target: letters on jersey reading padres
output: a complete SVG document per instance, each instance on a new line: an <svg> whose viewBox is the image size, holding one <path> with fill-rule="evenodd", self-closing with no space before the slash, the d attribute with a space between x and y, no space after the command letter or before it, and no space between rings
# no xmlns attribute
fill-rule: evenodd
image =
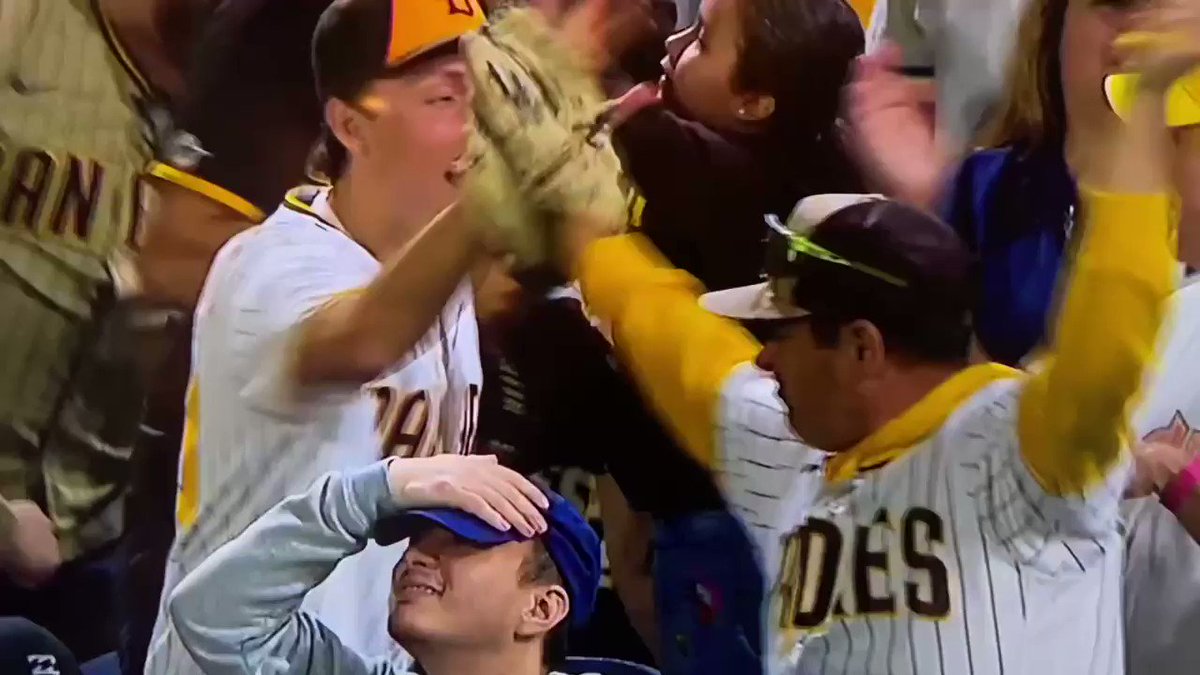
<svg viewBox="0 0 1200 675"><path fill-rule="evenodd" d="M391 455L413 456L467 452L472 446L482 377L476 320L469 281L456 290L434 324L405 359L373 382L361 387L331 387L298 395L286 376L296 326L333 297L363 288L382 270L382 264L344 232L329 206L325 189L299 188L264 223L234 237L216 257L197 308L192 370L179 481L177 538L173 546L164 598L179 579L284 497L306 490L315 479L330 471L350 471ZM343 642L366 654L381 655L393 649L385 630L391 571L402 549L371 546L345 562L306 598L305 607L336 632ZM151 672L179 672L170 667Z"/></svg>
<svg viewBox="0 0 1200 675"><path fill-rule="evenodd" d="M789 445L763 435L763 414L774 407L781 419L770 428L786 429L786 417L769 384L769 378L749 368L729 379L723 404L724 481L731 504L743 516L763 551L768 581L772 581L768 647L771 673L1111 673L1123 669L1120 611L1121 540L1117 527L1117 506L1126 471L1120 468L1083 497L1053 496L1041 487L1021 455L1016 416L1023 381L993 365L966 370L882 431L882 435L926 432L908 449L865 458L848 481L831 480L823 487L803 460L812 458L797 441Z"/></svg>

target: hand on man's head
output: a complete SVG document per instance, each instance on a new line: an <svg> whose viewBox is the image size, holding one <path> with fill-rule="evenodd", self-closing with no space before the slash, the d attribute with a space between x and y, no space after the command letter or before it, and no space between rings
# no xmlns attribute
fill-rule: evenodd
<svg viewBox="0 0 1200 675"><path fill-rule="evenodd" d="M421 508L451 508L461 510L476 516L497 529L506 531L514 528L526 536L532 537L545 532L548 526L542 511L549 507L549 499L535 484L511 469L501 466L494 455L441 455L427 458L399 458L391 460L388 467L389 483L393 498L398 506L406 510Z"/></svg>

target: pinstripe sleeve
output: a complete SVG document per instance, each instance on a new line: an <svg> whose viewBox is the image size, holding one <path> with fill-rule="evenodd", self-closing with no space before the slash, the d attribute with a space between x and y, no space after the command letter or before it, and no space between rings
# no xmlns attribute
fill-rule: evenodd
<svg viewBox="0 0 1200 675"><path fill-rule="evenodd" d="M304 320L336 296L362 288L370 282L370 276L349 268L332 253L327 242L279 237L249 239L245 248L229 251L229 265L214 266L213 278L228 269L231 273L222 281L219 294L230 308L227 334L231 350L251 371L241 395L250 404L286 418L301 415L313 405L356 394L359 387L329 387L318 390L299 391L290 376L294 344Z"/></svg>
<svg viewBox="0 0 1200 675"><path fill-rule="evenodd" d="M641 235L627 235L593 243L582 266L581 282L591 309L612 325L615 346L642 389L690 453L717 474L730 507L749 525L760 545L769 546L778 528L796 527L823 483L823 454L802 444L791 428L783 401L778 397L776 381L751 364L760 347L738 324L705 311L697 302L696 281L681 271L671 268Z"/></svg>
<svg viewBox="0 0 1200 675"><path fill-rule="evenodd" d="M782 535L802 524L823 488L825 454L802 443L791 428L784 402L778 397L776 380L747 364L730 377L722 393L718 416L718 453L717 474L730 509L745 523L768 565L776 564L780 557L774 554ZM768 578L773 579L776 570L768 569Z"/></svg>
<svg viewBox="0 0 1200 675"><path fill-rule="evenodd" d="M299 610L305 595L327 577L341 560L363 550L374 522L394 509L387 480L387 462L380 462L354 473L330 474L318 480L306 493L284 500L190 573L171 595L168 606L172 624L185 647L205 673L212 675L238 675L282 673L307 673L325 675L399 675L388 663L369 664L361 655L344 646L334 633L314 617Z"/></svg>

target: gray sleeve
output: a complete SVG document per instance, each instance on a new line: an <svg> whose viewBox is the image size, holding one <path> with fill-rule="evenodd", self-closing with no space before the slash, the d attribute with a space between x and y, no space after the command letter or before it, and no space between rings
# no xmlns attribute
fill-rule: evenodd
<svg viewBox="0 0 1200 675"><path fill-rule="evenodd" d="M175 631L197 664L210 675L297 673L320 675L396 675L396 671L386 662L368 663L361 655L344 646L330 629L299 608L307 592L326 578L341 560L364 549L373 523L393 510L385 460L353 473L327 475L317 480L307 492L282 501L189 574L171 595L168 608Z"/></svg>

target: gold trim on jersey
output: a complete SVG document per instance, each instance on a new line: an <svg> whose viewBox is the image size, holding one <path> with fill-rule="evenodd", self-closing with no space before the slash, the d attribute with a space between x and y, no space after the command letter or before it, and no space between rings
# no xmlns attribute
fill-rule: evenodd
<svg viewBox="0 0 1200 675"><path fill-rule="evenodd" d="M302 186L289 190L284 197L283 206L288 209L312 218L327 227L348 235L342 227L324 217L311 207L311 201L316 195L317 188L310 186Z"/></svg>
<svg viewBox="0 0 1200 675"><path fill-rule="evenodd" d="M151 162L146 174L204 196L233 210L253 221L258 222L263 220L266 214L254 204L230 191L206 180L160 162Z"/></svg>
<svg viewBox="0 0 1200 675"><path fill-rule="evenodd" d="M90 0L91 9L98 22L101 35L113 55L136 86L146 98L155 99L161 98L149 79L142 73L118 39L117 33L100 6L100 0Z"/></svg>
<svg viewBox="0 0 1200 675"><path fill-rule="evenodd" d="M894 460L937 431L949 416L967 399L988 385L998 380L1021 376L1021 371L997 363L986 363L968 368L953 375L898 417L892 420L850 449L831 457L826 466L827 479L835 484L852 479L865 469L877 468Z"/></svg>

